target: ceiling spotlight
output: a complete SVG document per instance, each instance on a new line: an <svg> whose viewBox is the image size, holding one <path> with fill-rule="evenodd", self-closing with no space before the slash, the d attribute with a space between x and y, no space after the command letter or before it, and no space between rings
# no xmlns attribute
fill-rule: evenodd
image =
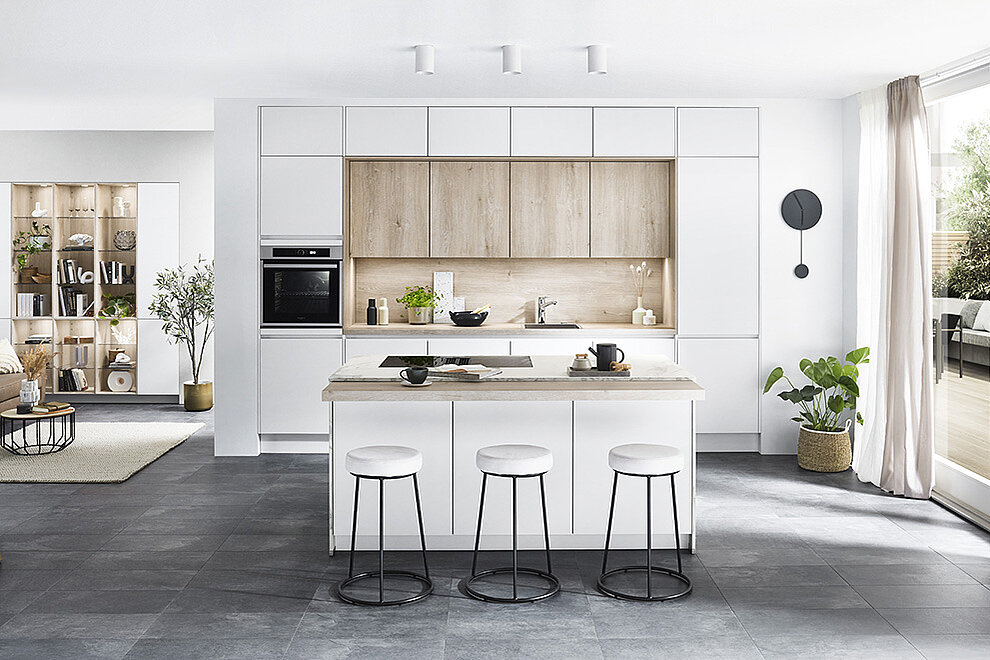
<svg viewBox="0 0 990 660"><path fill-rule="evenodd" d="M424 45L415 46L415 70L417 74L426 75L433 75L435 72L435 47L432 45Z"/></svg>
<svg viewBox="0 0 990 660"><path fill-rule="evenodd" d="M522 73L522 62L521 47L517 45L503 45L501 49L502 51L502 74L517 75Z"/></svg>
<svg viewBox="0 0 990 660"><path fill-rule="evenodd" d="M588 74L602 75L607 74L607 47L603 45L591 45L587 47Z"/></svg>

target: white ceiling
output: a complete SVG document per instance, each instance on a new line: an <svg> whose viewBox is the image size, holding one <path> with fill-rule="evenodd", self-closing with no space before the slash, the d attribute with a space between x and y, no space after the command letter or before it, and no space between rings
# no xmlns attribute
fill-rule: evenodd
<svg viewBox="0 0 990 660"><path fill-rule="evenodd" d="M0 5L0 128L211 128L213 97L283 97L736 98L783 97L839 98L908 74L919 73L990 46L990 0L349 0L1 0ZM499 45L515 42L523 47L524 76L501 75ZM436 44L436 76L414 75L412 46L418 43ZM584 45L607 44L610 73L606 76L586 75Z"/></svg>

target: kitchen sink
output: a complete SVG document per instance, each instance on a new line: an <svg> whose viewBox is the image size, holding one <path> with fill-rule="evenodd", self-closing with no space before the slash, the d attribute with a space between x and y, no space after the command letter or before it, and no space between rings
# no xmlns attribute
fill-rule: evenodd
<svg viewBox="0 0 990 660"><path fill-rule="evenodd" d="M580 329L579 325L575 323L545 323L541 324L537 323L524 323L524 329Z"/></svg>

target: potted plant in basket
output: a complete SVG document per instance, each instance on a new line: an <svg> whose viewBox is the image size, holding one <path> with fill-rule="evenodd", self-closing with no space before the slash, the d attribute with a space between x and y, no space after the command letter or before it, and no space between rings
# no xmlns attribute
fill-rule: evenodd
<svg viewBox="0 0 990 660"><path fill-rule="evenodd" d="M840 472L849 468L852 459L851 446L848 431L853 416L846 411L854 412L859 394L858 380L859 372L858 365L869 362L869 347L862 347L847 353L845 365L837 357L820 358L816 363L807 358L800 360L799 369L812 382L798 389L785 374L781 366L774 368L768 377L763 391L765 395L782 377L792 389L776 394L782 399L799 407L799 415L791 419L800 423L798 450L798 465L804 469L821 472ZM863 417L857 412L854 417L858 423L863 424Z"/></svg>
<svg viewBox="0 0 990 660"><path fill-rule="evenodd" d="M47 224L39 225L38 220L32 220L30 231L19 231L12 242L13 247L17 253L16 258L20 282L32 282L31 278L38 274L38 267L30 265L30 257L40 252L51 249L51 227Z"/></svg>
<svg viewBox="0 0 990 660"><path fill-rule="evenodd" d="M431 322L431 313L436 308L439 297L430 286L407 287L404 295L395 301L404 305L408 312L408 320L410 324L427 324Z"/></svg>
<svg viewBox="0 0 990 660"><path fill-rule="evenodd" d="M158 293L154 294L149 309L163 324L162 328L170 342L185 345L191 363L192 380L184 383L184 406L187 411L205 411L213 407L213 382L200 380L200 371L207 344L214 331L214 264L201 259L189 270L185 266L159 271L155 283Z"/></svg>

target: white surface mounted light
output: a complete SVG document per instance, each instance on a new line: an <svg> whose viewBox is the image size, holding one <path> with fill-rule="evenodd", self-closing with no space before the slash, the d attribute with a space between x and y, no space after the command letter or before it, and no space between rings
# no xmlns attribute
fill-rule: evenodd
<svg viewBox="0 0 990 660"><path fill-rule="evenodd" d="M502 70L503 74L517 75L522 73L522 58L521 47L517 45L502 45Z"/></svg>
<svg viewBox="0 0 990 660"><path fill-rule="evenodd" d="M435 46L423 44L415 46L415 69L417 74L428 75L433 75L435 72Z"/></svg>
<svg viewBox="0 0 990 660"><path fill-rule="evenodd" d="M593 74L602 75L607 74L607 47L603 45L589 45L587 48L588 70L588 74Z"/></svg>

